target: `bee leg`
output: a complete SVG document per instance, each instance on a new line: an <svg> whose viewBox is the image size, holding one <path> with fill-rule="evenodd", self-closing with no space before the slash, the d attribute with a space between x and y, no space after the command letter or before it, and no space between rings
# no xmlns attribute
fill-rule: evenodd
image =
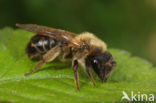
<svg viewBox="0 0 156 103"><path fill-rule="evenodd" d="M61 50L59 46L56 46L54 47L50 50L44 55L43 56L42 60L39 61L39 62L31 72L25 74L25 76L35 73L44 63L52 61L59 55Z"/></svg>
<svg viewBox="0 0 156 103"><path fill-rule="evenodd" d="M86 61L85 66L86 66L85 70L89 77L95 87L96 87L96 84L93 77L91 72L90 71L90 67L88 61Z"/></svg>
<svg viewBox="0 0 156 103"><path fill-rule="evenodd" d="M72 68L73 70L74 78L77 89L77 90L81 90L79 89L78 78L77 72L78 66L78 62L79 61L75 60L74 59Z"/></svg>
<svg viewBox="0 0 156 103"><path fill-rule="evenodd" d="M39 61L39 62L35 67L33 70L34 71L29 72L25 74L24 75L24 76L28 76L28 75L32 74L38 70L45 62L46 61L43 60Z"/></svg>

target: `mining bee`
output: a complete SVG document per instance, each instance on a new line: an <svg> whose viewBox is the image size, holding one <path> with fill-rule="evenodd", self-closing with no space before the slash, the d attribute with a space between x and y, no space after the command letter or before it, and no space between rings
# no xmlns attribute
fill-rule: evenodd
<svg viewBox="0 0 156 103"><path fill-rule="evenodd" d="M91 33L87 32L82 33L78 35L74 33L58 29L48 27L44 26L41 26L33 24L16 24L16 26L24 29L31 32L35 33L36 35L32 37L28 44L26 48L26 52L29 58L32 59L36 58L40 58L40 60L33 70L30 72L25 74L25 76L29 75L37 71L41 66L47 62L51 62L60 55L63 60L66 60L71 59L72 61L72 68L74 76L75 83L77 88L77 90L79 90L78 77L77 73L79 62L89 77L92 82L94 86L96 86L95 82L91 73L90 70L92 68L98 76L102 81L102 82L106 82L106 81L113 69L116 63L112 55L108 52L107 51L107 45L101 40Z"/></svg>

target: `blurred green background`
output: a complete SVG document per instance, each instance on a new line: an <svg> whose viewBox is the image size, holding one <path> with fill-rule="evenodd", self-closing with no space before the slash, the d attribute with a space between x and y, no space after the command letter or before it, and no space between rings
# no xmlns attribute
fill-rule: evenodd
<svg viewBox="0 0 156 103"><path fill-rule="evenodd" d="M68 30L72 32L79 33L86 31L92 32L102 39L106 42L109 48L117 48L126 50L132 53L132 55L139 56L147 59L156 64L156 0L0 0L0 28L11 27L15 28L15 23L29 23L49 26L51 27L63 29Z"/></svg>

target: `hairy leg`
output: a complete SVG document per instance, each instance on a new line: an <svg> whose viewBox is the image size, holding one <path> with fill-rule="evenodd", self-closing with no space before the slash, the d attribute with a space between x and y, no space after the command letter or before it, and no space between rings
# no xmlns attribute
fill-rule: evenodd
<svg viewBox="0 0 156 103"><path fill-rule="evenodd" d="M77 90L81 90L79 89L78 78L77 72L78 66L78 62L79 61L75 60L74 59L72 68L73 70L74 78L77 89Z"/></svg>
<svg viewBox="0 0 156 103"><path fill-rule="evenodd" d="M50 50L44 55L43 54L43 59L39 61L39 62L31 72L25 74L25 76L29 75L37 71L41 66L47 62L53 61L60 53L61 50L59 46L56 46L54 47Z"/></svg>
<svg viewBox="0 0 156 103"><path fill-rule="evenodd" d="M94 86L96 86L96 84L92 75L90 71L90 66L87 60L86 61L85 66L86 66L85 70L88 75Z"/></svg>

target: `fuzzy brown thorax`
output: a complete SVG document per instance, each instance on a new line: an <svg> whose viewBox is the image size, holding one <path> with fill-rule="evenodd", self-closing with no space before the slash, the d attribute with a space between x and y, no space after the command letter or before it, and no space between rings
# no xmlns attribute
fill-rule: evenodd
<svg viewBox="0 0 156 103"><path fill-rule="evenodd" d="M73 38L81 42L82 44L83 42L83 46L75 56L77 56L74 58L79 58L83 57L84 58L90 54L97 52L99 53L103 53L107 50L107 46L106 43L105 43L101 40L91 33L87 32L83 32L85 33L80 33L82 34L75 36L77 37Z"/></svg>
<svg viewBox="0 0 156 103"><path fill-rule="evenodd" d="M83 43L87 45L92 49L97 48L101 48L101 49L104 53L107 49L107 47L106 43L101 40L91 33L87 32L83 32L85 33L82 33L74 38L77 39L82 42L85 42Z"/></svg>

